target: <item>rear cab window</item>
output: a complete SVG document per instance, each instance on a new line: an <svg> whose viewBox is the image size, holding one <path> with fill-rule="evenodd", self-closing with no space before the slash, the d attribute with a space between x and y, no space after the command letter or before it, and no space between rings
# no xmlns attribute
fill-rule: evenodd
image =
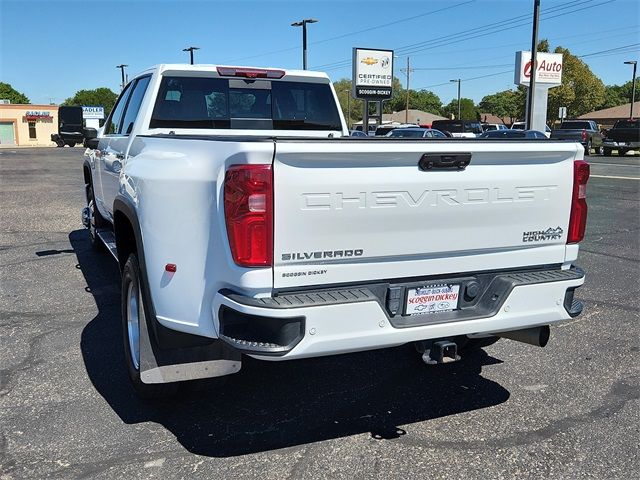
<svg viewBox="0 0 640 480"><path fill-rule="evenodd" d="M590 122L584 121L569 121L567 122L562 122L559 128L560 129L577 130L581 129L585 129L589 130L593 128Z"/></svg>
<svg viewBox="0 0 640 480"><path fill-rule="evenodd" d="M303 130L321 130L342 131L342 125L333 94L328 83L317 83L297 81L208 77L195 77L173 75L162 77L149 128L224 129Z"/></svg>
<svg viewBox="0 0 640 480"><path fill-rule="evenodd" d="M613 128L618 129L640 129L640 120L621 120L617 121Z"/></svg>

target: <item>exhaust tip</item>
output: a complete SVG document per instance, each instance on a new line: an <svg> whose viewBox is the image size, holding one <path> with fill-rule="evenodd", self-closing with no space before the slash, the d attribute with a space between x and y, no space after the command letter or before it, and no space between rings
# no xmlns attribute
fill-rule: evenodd
<svg viewBox="0 0 640 480"><path fill-rule="evenodd" d="M550 336L550 329L548 325L531 328L526 329L495 333L496 336L509 339L536 346L543 347L547 346Z"/></svg>

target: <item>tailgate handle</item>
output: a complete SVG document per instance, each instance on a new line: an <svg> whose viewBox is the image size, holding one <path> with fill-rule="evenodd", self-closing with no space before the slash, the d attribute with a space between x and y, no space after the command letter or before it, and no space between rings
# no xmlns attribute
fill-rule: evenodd
<svg viewBox="0 0 640 480"><path fill-rule="evenodd" d="M463 170L470 164L472 155L471 153L440 153L436 154L424 153L420 159L418 165L421 171L425 171L435 169L458 170Z"/></svg>

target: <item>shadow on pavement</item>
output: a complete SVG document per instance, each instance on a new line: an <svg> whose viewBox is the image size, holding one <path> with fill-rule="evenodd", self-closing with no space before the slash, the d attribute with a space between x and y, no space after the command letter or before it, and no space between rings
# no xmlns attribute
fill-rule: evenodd
<svg viewBox="0 0 640 480"><path fill-rule="evenodd" d="M233 456L300 445L367 432L375 439L392 439L407 434L400 426L501 404L509 398L509 392L498 384L481 376L482 366L502 363L481 350L454 364L431 367L425 366L411 345L369 352L287 362L263 362L244 357L241 373L230 376L223 389L209 383L197 391L193 390L165 403L146 403L138 400L130 386L124 365L120 323L119 271L111 256L92 251L86 230L77 230L70 233L69 238L90 291L94 296L99 313L82 331L81 348L87 372L96 389L126 424L154 421L168 429L187 450L195 454L219 457Z"/></svg>

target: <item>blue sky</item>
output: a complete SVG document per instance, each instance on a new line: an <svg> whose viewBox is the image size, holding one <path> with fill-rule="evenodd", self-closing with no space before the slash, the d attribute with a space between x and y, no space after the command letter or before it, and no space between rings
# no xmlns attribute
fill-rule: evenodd
<svg viewBox="0 0 640 480"><path fill-rule="evenodd" d="M513 87L514 51L530 49L533 0L458 0L404 1L399 0L285 1L110 1L106 0L64 1L0 0L0 79L28 95L33 103L61 102L78 90L106 86L118 92L120 80L119 63L129 64L128 73L133 74L153 64L188 61L188 54L181 50L190 45L201 47L196 53L196 63L208 63L301 68L301 29L289 26L292 22L305 18L317 18L319 22L309 26L309 68L327 71L333 80L350 77L351 47L396 49L395 74L404 81L404 75L399 69L405 66L408 54L412 65L411 87L432 89L445 104L456 96L456 84L448 82L454 78L462 78L462 96L479 101L484 95ZM552 46L561 45L580 56L606 84L621 84L631 79L631 67L622 63L626 60L638 60L640 56L640 0L541 0L540 38L548 38Z"/></svg>

